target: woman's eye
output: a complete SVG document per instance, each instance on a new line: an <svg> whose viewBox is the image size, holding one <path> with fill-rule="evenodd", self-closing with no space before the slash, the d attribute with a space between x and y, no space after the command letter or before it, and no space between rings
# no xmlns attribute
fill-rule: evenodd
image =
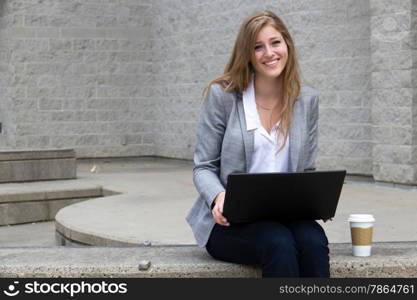
<svg viewBox="0 0 417 300"><path fill-rule="evenodd" d="M274 45L278 45L282 42L279 40L275 40L277 41L273 41L272 44Z"/></svg>
<svg viewBox="0 0 417 300"><path fill-rule="evenodd" d="M262 49L262 46L260 45L256 45L255 47L255 51L258 51Z"/></svg>

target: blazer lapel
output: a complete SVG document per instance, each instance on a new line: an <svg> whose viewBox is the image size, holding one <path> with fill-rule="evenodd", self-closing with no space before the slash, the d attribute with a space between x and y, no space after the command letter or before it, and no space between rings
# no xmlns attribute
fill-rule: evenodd
<svg viewBox="0 0 417 300"><path fill-rule="evenodd" d="M298 119L298 112L297 108L298 106L298 102L296 102L294 109L293 118L290 132L289 133L289 171L292 172L296 172L297 170L299 160L300 150L301 129L299 120Z"/></svg>
<svg viewBox="0 0 417 300"><path fill-rule="evenodd" d="M249 172L249 169L254 149L254 130L248 131L247 130L245 115L243 103L242 98L242 94L238 92L237 97L237 107L242 135L243 140L244 144L245 152L246 168L246 172Z"/></svg>

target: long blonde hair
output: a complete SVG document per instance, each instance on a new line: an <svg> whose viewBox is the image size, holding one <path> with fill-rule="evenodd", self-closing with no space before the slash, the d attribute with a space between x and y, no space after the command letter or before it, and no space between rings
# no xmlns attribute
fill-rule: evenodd
<svg viewBox="0 0 417 300"><path fill-rule="evenodd" d="M233 48L232 54L226 66L222 75L211 80L204 89L203 94L205 99L211 85L217 83L221 85L225 91L236 91L243 92L249 86L254 70L251 61L254 56L254 49L257 36L261 29L267 25L273 26L283 37L287 45L288 51L288 56L286 65L281 75L282 79L283 94L282 103L280 114L281 118L279 130L284 137L284 141L286 141L290 130L294 105L300 93L300 73L293 40L287 28L281 19L277 15L272 12L267 10L252 15L245 19L241 26ZM280 148L284 148L285 142Z"/></svg>

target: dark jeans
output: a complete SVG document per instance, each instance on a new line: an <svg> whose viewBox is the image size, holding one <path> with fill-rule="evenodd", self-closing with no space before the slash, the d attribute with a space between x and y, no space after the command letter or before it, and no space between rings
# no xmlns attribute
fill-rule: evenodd
<svg viewBox="0 0 417 300"><path fill-rule="evenodd" d="M252 223L240 224L232 224L228 227L215 224L206 247L209 254L216 259L235 263L253 265L260 265L262 269L262 277L330 277L329 266L329 256L328 241L324 231L318 223L312 220L303 220L284 223L280 223L272 221L261 221Z"/></svg>

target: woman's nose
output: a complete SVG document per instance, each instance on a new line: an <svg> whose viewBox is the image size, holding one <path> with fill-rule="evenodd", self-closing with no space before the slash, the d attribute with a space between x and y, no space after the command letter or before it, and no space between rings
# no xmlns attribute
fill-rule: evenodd
<svg viewBox="0 0 417 300"><path fill-rule="evenodd" d="M265 55L268 56L268 57L273 55L272 46L271 48L268 44L265 48Z"/></svg>

